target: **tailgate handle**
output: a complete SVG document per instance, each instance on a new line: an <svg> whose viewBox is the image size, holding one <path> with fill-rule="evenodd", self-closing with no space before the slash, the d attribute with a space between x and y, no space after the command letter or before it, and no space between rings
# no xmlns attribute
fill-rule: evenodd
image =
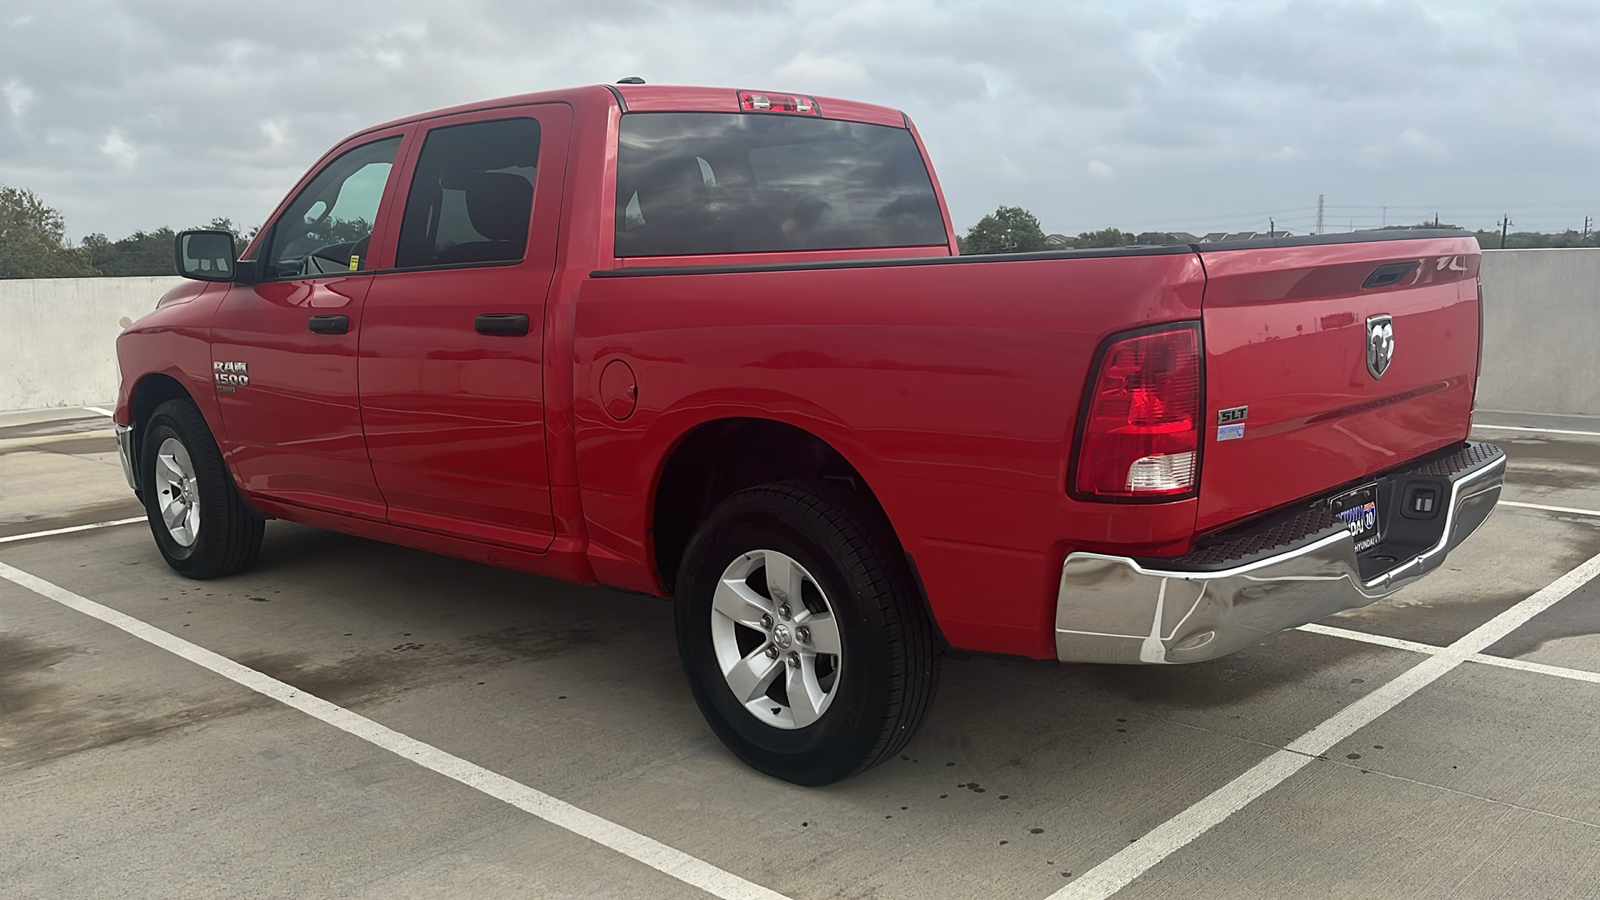
<svg viewBox="0 0 1600 900"><path fill-rule="evenodd" d="M349 329L349 317L345 315L315 315L310 318L308 323L310 331L317 333L330 334L346 334Z"/></svg>
<svg viewBox="0 0 1600 900"><path fill-rule="evenodd" d="M530 321L528 314L491 313L476 316L474 323L476 331L484 335L523 336L529 333Z"/></svg>
<svg viewBox="0 0 1600 900"><path fill-rule="evenodd" d="M1362 285L1362 289L1368 289L1393 285L1419 265L1418 261L1409 261L1385 264L1378 267L1366 278Z"/></svg>

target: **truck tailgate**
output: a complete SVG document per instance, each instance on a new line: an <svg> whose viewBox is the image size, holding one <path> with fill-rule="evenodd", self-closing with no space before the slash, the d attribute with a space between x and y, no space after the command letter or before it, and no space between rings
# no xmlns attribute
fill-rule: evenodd
<svg viewBox="0 0 1600 900"><path fill-rule="evenodd" d="M1202 315L1206 353L1206 410L1197 531L1211 531L1271 509L1361 482L1364 477L1465 439L1469 430L1479 353L1478 245L1470 236L1265 247L1256 245L1201 250L1208 279ZM1385 325L1392 331L1392 353L1384 360Z"/></svg>

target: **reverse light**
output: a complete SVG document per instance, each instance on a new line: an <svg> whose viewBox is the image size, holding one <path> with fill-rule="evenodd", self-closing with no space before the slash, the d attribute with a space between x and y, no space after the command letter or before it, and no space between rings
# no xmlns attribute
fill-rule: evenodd
<svg viewBox="0 0 1600 900"><path fill-rule="evenodd" d="M1133 499L1170 500L1192 495L1197 486L1202 402L1201 342L1198 323L1160 326L1113 338L1101 353L1085 403L1072 482L1073 493L1088 499L1122 500Z"/></svg>
<svg viewBox="0 0 1600 900"><path fill-rule="evenodd" d="M784 112L820 116L820 111L816 102L813 98L801 95L767 93L750 91L739 91L738 96L740 109L744 111L771 112Z"/></svg>

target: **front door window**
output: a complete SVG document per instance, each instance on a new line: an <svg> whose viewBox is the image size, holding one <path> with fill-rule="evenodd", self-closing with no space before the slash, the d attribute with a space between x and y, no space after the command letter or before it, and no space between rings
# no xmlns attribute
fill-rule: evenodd
<svg viewBox="0 0 1600 900"><path fill-rule="evenodd" d="M297 195L274 226L265 257L265 279L302 278L368 269L368 249L382 195L402 138L392 137L350 150L330 163Z"/></svg>

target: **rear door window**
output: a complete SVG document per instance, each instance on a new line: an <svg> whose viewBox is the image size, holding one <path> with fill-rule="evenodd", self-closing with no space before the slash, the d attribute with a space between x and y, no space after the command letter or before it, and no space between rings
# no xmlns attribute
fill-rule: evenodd
<svg viewBox="0 0 1600 900"><path fill-rule="evenodd" d="M397 249L395 267L400 269L446 267L474 264L507 264L523 260L527 245L540 140L539 122L527 117L440 127L428 133L415 169L406 201Z"/></svg>
<svg viewBox="0 0 1600 900"><path fill-rule="evenodd" d="M947 241L944 221L924 162L908 129L796 116L707 113L635 113L622 116L619 141L616 254L623 257L944 245Z"/></svg>

